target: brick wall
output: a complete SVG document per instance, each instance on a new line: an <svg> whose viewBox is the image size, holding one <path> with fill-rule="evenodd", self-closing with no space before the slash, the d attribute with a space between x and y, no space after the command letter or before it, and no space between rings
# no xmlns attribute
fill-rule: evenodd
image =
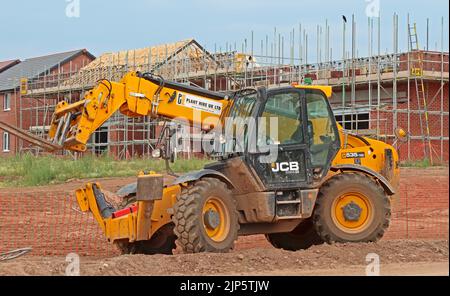
<svg viewBox="0 0 450 296"><path fill-rule="evenodd" d="M411 67L420 67L419 59L422 61L422 67L424 71L441 72L441 68L443 68L445 73L449 71L449 55L444 53L443 58L444 62L443 67L441 61L442 57L440 52L433 52L431 51L427 52L421 51L419 52L412 52L409 56L409 60L412 64ZM400 64L400 71L406 71L408 68L408 54L403 54L399 56Z"/></svg>
<svg viewBox="0 0 450 296"><path fill-rule="evenodd" d="M8 92L0 92L0 121L2 121L13 125L18 126L19 122L18 113L18 109L17 107L19 104L17 97L14 91L10 91ZM0 130L0 157L9 155L13 154L16 149L17 144L17 140L14 136L10 135L9 145L11 150L8 152L3 151L3 135L4 131ZM4 109L4 99L7 94L10 94L10 110L6 111Z"/></svg>
<svg viewBox="0 0 450 296"><path fill-rule="evenodd" d="M25 95L23 98L20 94L19 89L0 92L0 120L9 123L27 130L32 126L40 126L49 125L51 118L51 114L46 113L44 110L26 110L26 109L40 106L53 105L64 98L52 97L49 96L44 99L27 98ZM85 51L83 53L77 56L63 64L58 68L53 69L50 73L53 74L57 74L60 68L62 73L68 73L70 70L75 71L88 64L92 59ZM28 143L23 141L12 135L10 135L10 152L3 152L3 149L0 149L0 157L3 156L13 155L18 152L20 148L27 148L32 146ZM11 93L11 110L7 112L3 111L3 99L6 92ZM72 99L78 100L80 94L76 93L72 93ZM3 148L3 137L1 135L0 139L0 148ZM3 130L0 134L3 135Z"/></svg>
<svg viewBox="0 0 450 296"><path fill-rule="evenodd" d="M406 101L398 104L397 109L397 126L401 127L409 131L411 136L423 136L426 132L426 123L424 113L421 117L417 112L411 112L409 116L410 124L408 130L408 114L401 112L408 110L408 103ZM425 81L425 90L428 112L441 111L440 81ZM449 119L448 115L441 116L440 114L428 114L428 123L431 137L441 137L441 119L442 121L442 133L444 137L449 137ZM380 134L384 134L393 135L393 109L391 105L380 110L379 118L380 120ZM418 160L422 159L426 156L424 151L429 145L424 143L423 139L413 139L410 141L409 154L410 160ZM449 140L444 140L441 146L441 140L432 140L431 143L434 159L440 159L442 154L444 163L449 161ZM411 80L409 106L410 110L424 110L423 98L417 98L415 82ZM449 111L449 92L447 83L443 88L443 100L442 109L445 113ZM408 160L408 145L405 143L399 147L400 160ZM371 125L372 130L376 128L377 111L372 111L371 116L372 120ZM402 83L398 85L398 92L407 92L407 83Z"/></svg>

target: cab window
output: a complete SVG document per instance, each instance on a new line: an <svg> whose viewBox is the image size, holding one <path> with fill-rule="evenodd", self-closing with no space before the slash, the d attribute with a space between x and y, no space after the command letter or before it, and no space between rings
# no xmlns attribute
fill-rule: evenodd
<svg viewBox="0 0 450 296"><path fill-rule="evenodd" d="M308 119L307 126L308 136L310 140L311 161L313 166L324 166L328 160L328 154L330 150L330 146L336 141L337 136L334 127L333 115L330 109L328 108L327 99L321 92L316 92L308 91L306 96L307 104L307 113Z"/></svg>
<svg viewBox="0 0 450 296"><path fill-rule="evenodd" d="M229 116L232 126L233 140L226 143L226 151L230 151L243 152L248 144L248 120L252 118L252 113L257 100L258 92L248 92L250 93L243 94L236 98L230 111Z"/></svg>
<svg viewBox="0 0 450 296"><path fill-rule="evenodd" d="M273 145L279 145L300 144L304 143L304 139L302 121L302 111L300 97L300 93L297 91L275 94L268 97L264 110L261 116L260 127L258 130L258 146Z"/></svg>

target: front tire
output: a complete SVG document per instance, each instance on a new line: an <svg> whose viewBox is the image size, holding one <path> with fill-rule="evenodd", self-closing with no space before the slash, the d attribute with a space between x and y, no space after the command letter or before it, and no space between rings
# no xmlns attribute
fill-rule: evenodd
<svg viewBox="0 0 450 296"><path fill-rule="evenodd" d="M239 228L238 217L235 202L229 189L226 184L215 178L203 178L183 189L174 207L173 221L175 225L174 231L177 237L177 244L187 253L212 252L227 252L232 249L237 238Z"/></svg>
<svg viewBox="0 0 450 296"><path fill-rule="evenodd" d="M391 207L389 198L381 187L372 179L364 175L352 173L343 173L333 177L324 184L320 190L317 200L313 216L314 225L319 236L327 243L340 242L374 242L382 238L386 230L389 226L391 214Z"/></svg>

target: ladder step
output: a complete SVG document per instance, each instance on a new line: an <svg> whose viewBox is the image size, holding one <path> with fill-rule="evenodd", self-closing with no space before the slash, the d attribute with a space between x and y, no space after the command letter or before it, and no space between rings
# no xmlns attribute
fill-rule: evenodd
<svg viewBox="0 0 450 296"><path fill-rule="evenodd" d="M289 200L287 201L276 201L277 206L278 205L291 204L298 204L302 202L299 200Z"/></svg>
<svg viewBox="0 0 450 296"><path fill-rule="evenodd" d="M299 219L303 217L300 215L298 216L277 216L278 219L281 220L295 219Z"/></svg>

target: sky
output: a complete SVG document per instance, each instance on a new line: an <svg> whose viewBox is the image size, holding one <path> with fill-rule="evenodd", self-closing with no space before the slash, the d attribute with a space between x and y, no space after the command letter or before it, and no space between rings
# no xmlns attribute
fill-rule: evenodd
<svg viewBox="0 0 450 296"><path fill-rule="evenodd" d="M0 4L0 61L17 58L22 59L76 49L86 48L95 55L107 52L144 47L194 38L209 50L225 50L226 46L242 51L242 46L247 39L247 52L251 52L251 37L253 32L254 54L261 54L261 40L265 44L267 35L269 47L274 38L274 29L284 40L285 55L288 55L290 34L294 28L294 54L298 55L298 43L299 23L308 35L308 47L309 57L312 61L317 58L317 24L324 28L326 20L330 26L330 47L333 53L333 58L341 58L343 49L342 15L346 15L347 21L346 49L351 50L351 15L355 15L356 27L355 42L359 57L367 55L369 41L368 16L377 16L376 9L367 9L379 7L381 31L381 41L380 46L382 53L393 51L393 14L397 12L399 20L399 50L404 51L407 47L407 15L410 14L411 23L417 22L420 47L425 47L427 18L429 18L429 50L441 50L441 18L444 17L444 50L448 52L449 18L449 0L339 0L270 0L229 0L225 1L211 0L128 0L124 1L112 0L2 0ZM373 51L377 48L377 37L376 31L378 18L374 17L374 38ZM325 39L321 37L323 49Z"/></svg>

